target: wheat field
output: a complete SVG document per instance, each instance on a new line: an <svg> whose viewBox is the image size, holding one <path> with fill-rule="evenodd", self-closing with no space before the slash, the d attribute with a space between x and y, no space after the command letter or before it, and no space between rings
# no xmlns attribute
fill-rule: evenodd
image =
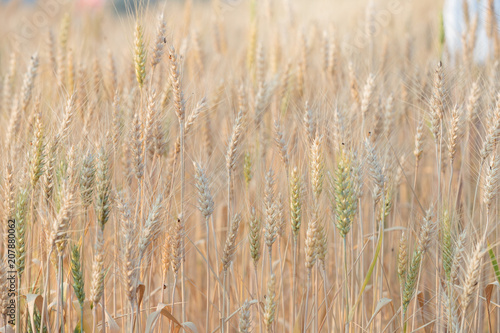
<svg viewBox="0 0 500 333"><path fill-rule="evenodd" d="M41 0L35 4L0 3L0 116L1 252L0 273L0 332L385 332L500 332L500 269L497 262L499 240L500 130L500 49L499 32L490 0L485 21L467 15L460 51L447 49L441 1L315 1L232 0L110 3L92 6L60 0ZM484 24L491 42L491 55L485 62L475 63L476 30Z"/></svg>

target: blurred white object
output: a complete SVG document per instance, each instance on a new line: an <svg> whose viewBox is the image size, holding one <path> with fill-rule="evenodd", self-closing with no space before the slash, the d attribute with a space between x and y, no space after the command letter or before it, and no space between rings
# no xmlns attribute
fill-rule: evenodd
<svg viewBox="0 0 500 333"><path fill-rule="evenodd" d="M477 21L476 40L473 54L475 63L483 63L489 57L493 55L493 40L489 38L487 33L488 17L488 7L491 0L445 0L443 11L443 21L444 25L446 46L452 58L463 50L462 39L463 34L467 32L466 16L464 10L466 7L468 11L469 23L472 23L477 14ZM498 27L498 18L500 14L500 0L493 0L495 26Z"/></svg>
<svg viewBox="0 0 500 333"><path fill-rule="evenodd" d="M16 331L11 327L13 326L8 325L4 326L2 322L2 325L0 329L0 333L13 333Z"/></svg>

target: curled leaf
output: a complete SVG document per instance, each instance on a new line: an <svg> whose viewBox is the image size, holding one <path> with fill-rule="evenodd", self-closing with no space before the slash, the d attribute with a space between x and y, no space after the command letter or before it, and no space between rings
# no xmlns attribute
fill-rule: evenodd
<svg viewBox="0 0 500 333"><path fill-rule="evenodd" d="M145 333L150 333L154 330L157 320L160 316L161 315L167 318L173 322L173 323L179 327L181 327L181 325L179 321L171 314L171 310L169 306L165 304L161 303L159 303L157 307L157 310L152 313L147 317Z"/></svg>
<svg viewBox="0 0 500 333"><path fill-rule="evenodd" d="M32 331L35 332L34 314L35 310L35 305L40 313L42 312L43 302L43 298L41 295L35 294L27 294L26 297L26 301L28 306L28 310L31 323Z"/></svg>
<svg viewBox="0 0 500 333"><path fill-rule="evenodd" d="M374 311L372 316L367 325L369 326L378 313L382 310L383 307L392 302L392 299L385 298L381 298L378 302L376 307Z"/></svg>
<svg viewBox="0 0 500 333"><path fill-rule="evenodd" d="M137 295L137 297L139 308L142 302L145 291L145 285L141 282L139 282L136 289Z"/></svg>

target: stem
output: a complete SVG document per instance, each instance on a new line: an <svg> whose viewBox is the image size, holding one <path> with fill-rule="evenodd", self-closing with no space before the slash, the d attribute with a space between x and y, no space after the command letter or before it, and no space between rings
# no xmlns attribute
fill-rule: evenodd
<svg viewBox="0 0 500 333"><path fill-rule="evenodd" d="M209 220L208 216L205 220L206 224L206 255L207 259L206 276L206 282L207 286L206 297L206 331L209 332L210 314L210 261L210 257L209 236Z"/></svg>
<svg viewBox="0 0 500 333"><path fill-rule="evenodd" d="M400 300L401 308L403 303L403 298L404 288L406 277L404 280L400 281ZM400 321L401 319L400 325L403 326L404 320L404 312L402 308L401 309L400 314L401 316Z"/></svg>
<svg viewBox="0 0 500 333"><path fill-rule="evenodd" d="M166 271L167 272L163 272L162 277L162 289L165 285L165 277L167 276L168 272L168 267ZM163 322L162 317L164 316L160 316L159 321L159 331L162 332L163 326ZM161 303L165 304L165 292L162 290L161 297ZM167 291L168 293L168 290Z"/></svg>
<svg viewBox="0 0 500 333"><path fill-rule="evenodd" d="M210 218L210 223L212 231L214 243L215 255L216 259L216 267L217 265L217 258L219 258L218 251L217 240L216 235L213 218L213 215L211 215Z"/></svg>
<svg viewBox="0 0 500 333"><path fill-rule="evenodd" d="M328 332L332 332L332 331L328 314L329 309L328 304L327 282L327 279L326 270L324 266L321 272L322 272L323 283L323 287L325 303L325 318L327 322L327 324Z"/></svg>
<svg viewBox="0 0 500 333"><path fill-rule="evenodd" d="M134 301L131 301L130 303L131 307L131 311L130 316L131 314L130 321L130 333L132 333L134 332L135 320L134 318L135 314L135 310Z"/></svg>
<svg viewBox="0 0 500 333"><path fill-rule="evenodd" d="M421 278L422 266L422 261L419 266L417 281L415 287L414 291L414 295L417 295L420 283ZM412 320L412 328L416 327L415 326L415 319L416 315L414 313ZM414 302L414 309L416 308L416 304ZM414 297L413 295L412 297ZM410 301L411 303L411 300Z"/></svg>
<svg viewBox="0 0 500 333"><path fill-rule="evenodd" d="M84 243L85 235L87 219L88 219L88 208L84 208L84 219L83 228L81 239L81 249L80 253L81 257L81 266L82 278L84 282L84 252L85 254L84 248L85 250ZM83 331L83 314L84 316L83 310L83 306L84 305L80 306L80 323L81 331Z"/></svg>
<svg viewBox="0 0 500 333"><path fill-rule="evenodd" d="M63 261L63 257L62 252L59 257L60 263L60 299L61 323L61 332L64 333L64 326L65 326L63 313L64 309L64 296L63 277L63 268L64 270Z"/></svg>
<svg viewBox="0 0 500 333"><path fill-rule="evenodd" d="M477 195L480 182L482 170L483 165L485 160L484 160L480 162L480 168L478 174L475 190L474 195L473 205L471 217L473 219L474 217L476 202Z"/></svg>
<svg viewBox="0 0 500 333"><path fill-rule="evenodd" d="M294 234L293 239L293 266L292 287L292 328L295 327L296 313L295 309L296 299L296 279L297 267L296 263L297 259L297 238Z"/></svg>
<svg viewBox="0 0 500 333"><path fill-rule="evenodd" d="M221 333L224 333L225 329L225 317L226 293L226 278L227 272L225 271L223 271L223 286L222 290L223 294L223 299L221 315L220 322L220 327Z"/></svg>
<svg viewBox="0 0 500 333"><path fill-rule="evenodd" d="M464 309L462 315L461 325L460 332L465 332L464 327L465 329L465 325L466 313L466 309Z"/></svg>
<svg viewBox="0 0 500 333"><path fill-rule="evenodd" d="M451 282L449 278L447 282L448 296L448 301L450 305L452 301L452 295ZM449 317L450 318L452 318L452 310L451 306L448 305ZM451 331L453 331L453 327L452 323L448 323L450 324L448 325L452 327L447 328Z"/></svg>
<svg viewBox="0 0 500 333"><path fill-rule="evenodd" d="M30 211L31 223L32 221L31 227L34 228L35 224L36 221L34 212L35 210L35 202L34 202L36 186L32 189L30 205ZM27 284L28 288L31 284L31 265L27 265L26 270ZM34 244L33 234L32 236L31 233L27 233L28 243L27 241L29 247L27 248L33 248ZM26 262L31 262L31 251L27 251L26 256ZM38 242L40 242L40 238L38 238ZM17 324L16 326L16 332L17 330ZM16 317L16 319L18 318L20 317Z"/></svg>
<svg viewBox="0 0 500 333"><path fill-rule="evenodd" d="M41 317L41 321L39 333L43 333L43 323L45 317L46 325L46 326L49 330L50 326L49 318L45 313L47 309L47 303L49 295L49 285L50 263L50 257L52 253L53 249L51 249L48 254L47 256L46 265L47 265L46 269L45 286L43 303Z"/></svg>
<svg viewBox="0 0 500 333"><path fill-rule="evenodd" d="M436 151L438 178L438 184L437 209L438 219L442 218L441 217L441 208L440 201L442 201L441 194L441 179L442 167L441 163L442 159L442 147L443 127L442 122L440 128L439 146L440 147L436 146ZM435 282L435 292L440 296L440 285L441 267L439 264L439 251L436 251L435 258L438 271L436 275ZM436 322L436 329L437 333L439 333L440 329L441 304L441 297L436 297L436 307L437 311ZM439 225L438 227L438 233L439 231Z"/></svg>
<svg viewBox="0 0 500 333"><path fill-rule="evenodd" d="M117 296L117 291L116 293L117 287L117 282L116 278L118 273L117 270L117 263L119 263L119 259L117 255L118 250L117 249L115 245L114 252L114 257L115 261L113 265L114 270L113 283L113 288L116 292L113 292L113 315L116 319L116 314L117 308L116 310ZM115 244L119 244L118 241L118 233L116 220L115 219L114 230L114 238Z"/></svg>
<svg viewBox="0 0 500 333"><path fill-rule="evenodd" d="M361 206L361 198L362 197L358 198L358 207L361 207L358 209L359 223L359 238L360 244L364 244L364 228L363 224L364 224ZM364 271L364 258L360 258L358 267L360 274L360 276L365 276ZM363 308L360 314L363 318L365 312L364 307ZM362 250L361 250L355 255L357 256L362 254ZM333 315L334 324L335 322L335 315Z"/></svg>
<svg viewBox="0 0 500 333"><path fill-rule="evenodd" d="M415 166L413 185L413 191L416 195L416 190L418 174L419 166L419 162L417 159ZM412 197L410 208L410 214L413 213L416 197L414 194Z"/></svg>
<svg viewBox="0 0 500 333"><path fill-rule="evenodd" d="M228 179L227 188L228 201L227 202L227 230L231 229L230 228L231 220L231 171L232 170L228 169L227 174Z"/></svg>
<svg viewBox="0 0 500 333"><path fill-rule="evenodd" d="M148 278L148 295L151 295L152 292L151 287L153 284L152 278L153 274L153 264L149 264ZM149 263L153 263L153 261L156 256L155 257L155 252L156 248L154 246L149 254L148 252L148 258L147 262ZM152 299L152 297L147 297L146 319L147 322L148 312L151 308L152 309L151 303ZM157 257L161 258L161 254ZM160 268L161 266L161 259L160 261ZM146 279L146 277L143 278Z"/></svg>
<svg viewBox="0 0 500 333"><path fill-rule="evenodd" d="M234 278L234 277L235 276L230 274L232 268L232 264L230 265L228 269L228 273L229 273L227 286L226 291L227 298L225 322L226 324L226 331L229 332L230 332L230 317L231 311L230 313L231 300L231 296L230 292L231 286L231 278L235 279Z"/></svg>
<svg viewBox="0 0 500 333"><path fill-rule="evenodd" d="M62 311L62 289L61 284L62 286L62 277L61 272L62 274L62 254L58 253L58 265L57 286L57 301L56 310L57 308L56 317L56 326L60 326L55 329L59 330L61 326L60 327L61 324L60 311Z"/></svg>
<svg viewBox="0 0 500 333"><path fill-rule="evenodd" d="M93 318L94 316L93 325L93 333L97 333L98 332L97 327L97 303L94 303L93 312Z"/></svg>
<svg viewBox="0 0 500 333"><path fill-rule="evenodd" d="M228 179L227 184L227 227L228 232L230 230L231 218L231 167L229 166L227 170L227 175ZM224 271L224 275L223 296L223 310L221 322L221 332L224 333L225 325L225 319L226 315L225 311L229 312L226 306L226 304L229 309L230 305L226 303L226 295L227 297L227 302L230 303L230 297L226 290L226 276L228 272ZM229 326L228 329L229 332Z"/></svg>
<svg viewBox="0 0 500 333"><path fill-rule="evenodd" d="M281 280L279 294L282 295L283 295L283 269L281 251L281 244L282 238L280 235L280 237L278 240L278 251L280 259L280 268ZM284 297L281 297L282 301L282 305L283 317L285 317L285 306Z"/></svg>
<svg viewBox="0 0 500 333"><path fill-rule="evenodd" d="M171 305L172 311L173 316L174 314L175 296L175 292L177 283L178 273L174 275L174 282L172 294L172 307ZM170 321L169 326L169 331L171 330L172 326L172 321Z"/></svg>
<svg viewBox="0 0 500 333"><path fill-rule="evenodd" d="M448 202L449 208L450 206L450 212L452 207L451 200L451 192L453 177L454 172L453 161L451 161L450 173L449 184Z"/></svg>
<svg viewBox="0 0 500 333"><path fill-rule="evenodd" d="M348 326L349 322L348 317L349 319L349 305L348 284L348 280L347 259L347 247L346 242L347 242L345 237L343 237L344 255L344 280L346 305L346 320L345 324L348 332Z"/></svg>
<svg viewBox="0 0 500 333"><path fill-rule="evenodd" d="M257 291L257 297L258 301L257 306L259 318L259 321L260 333L262 333L262 313L260 305L260 292L259 288L258 281L257 264L255 262L254 267L255 283Z"/></svg>
<svg viewBox="0 0 500 333"><path fill-rule="evenodd" d="M372 307L374 310L377 305L377 296L378 288L376 288L378 281L379 265L374 266L375 271L375 275L373 278L373 282L372 289L373 287L372 300ZM372 234L376 236L377 230L377 200L373 198L372 213ZM384 190L382 188L382 197L381 202L385 207ZM372 243L373 252L375 252L375 247L377 246L374 241ZM348 323L346 322L344 330L348 333ZM344 266L344 271L347 270ZM348 314L347 318L351 317ZM344 277L346 280L348 278ZM345 253L345 248L344 251Z"/></svg>
<svg viewBox="0 0 500 333"><path fill-rule="evenodd" d="M180 151L181 157L181 209L182 223L185 224L184 206L185 184L185 158L184 160L185 140L185 122L184 117L180 122L180 137L181 147ZM181 298L182 318L182 322L186 322L185 294L185 285L184 281L185 271L185 266L184 264L185 260L184 235L182 238L182 247L183 251L181 265Z"/></svg>
<svg viewBox="0 0 500 333"><path fill-rule="evenodd" d="M103 287L102 302L101 306L102 312L102 333L105 333L106 331L105 311L105 284L103 281Z"/></svg>
<svg viewBox="0 0 500 333"><path fill-rule="evenodd" d="M307 327L308 307L308 300L311 283L311 277L312 269L308 269L307 282L307 287L305 303L304 318L304 323L303 332L306 332Z"/></svg>
<svg viewBox="0 0 500 333"><path fill-rule="evenodd" d="M16 298L16 315L15 319L16 319L15 331L16 333L20 333L20 292L18 292ZM17 290L21 291L20 290L21 280L21 276L18 270L17 275Z"/></svg>
<svg viewBox="0 0 500 333"><path fill-rule="evenodd" d="M73 319L72 308L72 300L71 289L70 285L67 285L66 287L67 299L66 306L67 306L66 310L65 310L68 315L68 318L66 322L68 323L68 331L71 332L71 324ZM26 324L28 324L28 318L26 321Z"/></svg>
<svg viewBox="0 0 500 333"><path fill-rule="evenodd" d="M314 300L314 331L317 332L318 332L318 313L319 315L318 308L318 267L319 263L317 260L314 271L315 279L315 291L313 296Z"/></svg>

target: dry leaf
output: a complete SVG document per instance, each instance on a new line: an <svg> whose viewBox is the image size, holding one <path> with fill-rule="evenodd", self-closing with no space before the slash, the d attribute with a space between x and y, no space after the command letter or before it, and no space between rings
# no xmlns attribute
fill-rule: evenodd
<svg viewBox="0 0 500 333"><path fill-rule="evenodd" d="M31 323L32 331L35 332L34 316L35 306L37 307L39 312L41 313L42 312L43 302L43 298L41 295L35 294L27 294L26 297L26 301L28 305L28 310L30 318Z"/></svg>
<svg viewBox="0 0 500 333"><path fill-rule="evenodd" d="M142 302L145 291L145 285L141 282L139 282L137 287L136 290L137 295L138 299L138 305L140 308L140 306Z"/></svg>
<svg viewBox="0 0 500 333"><path fill-rule="evenodd" d="M381 311L383 307L392 302L392 299L384 298L383 298L379 300L372 316L367 325L368 326L369 326L377 314Z"/></svg>
<svg viewBox="0 0 500 333"><path fill-rule="evenodd" d="M152 332L159 317L161 315L165 316L175 324L180 327L181 325L177 320L171 313L170 307L168 305L161 303L159 303L156 311L152 313L147 317L145 333L149 333Z"/></svg>
<svg viewBox="0 0 500 333"><path fill-rule="evenodd" d="M182 329L195 333L199 333L194 323L190 322L185 322L181 324L176 318L172 315L170 306L162 303L158 303L157 310L149 315L146 322L146 326L145 333L149 333L153 332L160 314L161 315L172 321L176 325L174 328L174 333L178 332Z"/></svg>
<svg viewBox="0 0 500 333"><path fill-rule="evenodd" d="M487 306L486 308L489 326L490 328L490 332L492 332L492 326L490 314L490 309L489 309L493 292L493 290L495 286L500 287L500 285L498 281L496 281L494 282L489 284L485 287L486 305Z"/></svg>

